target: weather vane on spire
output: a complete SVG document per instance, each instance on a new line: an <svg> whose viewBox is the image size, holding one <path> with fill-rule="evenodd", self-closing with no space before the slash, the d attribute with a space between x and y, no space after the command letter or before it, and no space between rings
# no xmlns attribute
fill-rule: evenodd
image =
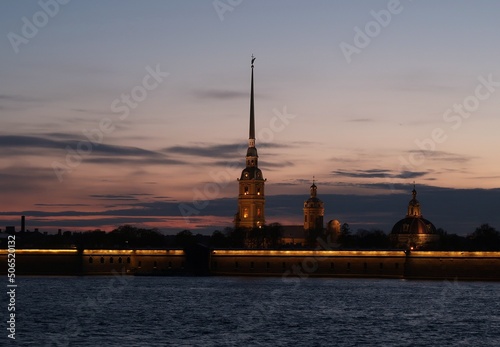
<svg viewBox="0 0 500 347"><path fill-rule="evenodd" d="M251 65L252 69L254 66L254 62L256 58L257 57L254 57L253 53L252 55Z"/></svg>

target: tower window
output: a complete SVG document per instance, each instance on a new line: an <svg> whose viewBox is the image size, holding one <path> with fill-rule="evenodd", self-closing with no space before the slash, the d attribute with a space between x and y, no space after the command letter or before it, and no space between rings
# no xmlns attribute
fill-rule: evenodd
<svg viewBox="0 0 500 347"><path fill-rule="evenodd" d="M244 208L243 216L244 218L248 218L248 208Z"/></svg>
<svg viewBox="0 0 500 347"><path fill-rule="evenodd" d="M244 195L248 195L249 191L249 190L248 186L245 186L244 189Z"/></svg>
<svg viewBox="0 0 500 347"><path fill-rule="evenodd" d="M257 216L259 216L260 218L261 214L261 210L259 207L257 210Z"/></svg>
<svg viewBox="0 0 500 347"><path fill-rule="evenodd" d="M260 188L258 188L257 191L257 195L258 195L262 194L260 192Z"/></svg>

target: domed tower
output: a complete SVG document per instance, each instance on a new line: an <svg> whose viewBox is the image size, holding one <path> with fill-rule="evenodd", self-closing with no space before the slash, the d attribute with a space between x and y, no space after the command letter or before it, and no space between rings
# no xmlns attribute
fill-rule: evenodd
<svg viewBox="0 0 500 347"><path fill-rule="evenodd" d="M236 228L242 227L247 228L260 227L265 224L265 219L264 208L265 204L264 189L265 180L261 171L258 167L258 156L255 144L254 93L253 75L254 63L255 57L252 56L251 67L251 84L250 107L250 121L248 147L246 155L246 167L242 171L241 176L239 180L238 211L235 216L234 223Z"/></svg>
<svg viewBox="0 0 500 347"><path fill-rule="evenodd" d="M420 206L420 204L416 198L417 193L414 185L414 189L412 191L412 200L410 200L408 208L407 217L422 217Z"/></svg>
<svg viewBox="0 0 500 347"><path fill-rule="evenodd" d="M434 225L428 220L423 218L419 201L416 198L417 192L414 185L412 193L412 198L409 203L406 217L397 222L392 229L390 236L391 239L396 246L410 249L419 247L439 241L439 236Z"/></svg>
<svg viewBox="0 0 500 347"><path fill-rule="evenodd" d="M317 187L315 184L313 178L313 183L310 188L310 198L304 202L304 206L303 210L304 214L304 228L306 231L313 230L323 230L324 203L317 197Z"/></svg>

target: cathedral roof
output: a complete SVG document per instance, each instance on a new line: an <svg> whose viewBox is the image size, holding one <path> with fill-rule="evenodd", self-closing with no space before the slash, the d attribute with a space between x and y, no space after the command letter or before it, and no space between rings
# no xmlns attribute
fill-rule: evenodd
<svg viewBox="0 0 500 347"><path fill-rule="evenodd" d="M407 217L402 219L395 224L392 229L391 234L437 234L435 226L428 220L421 217Z"/></svg>

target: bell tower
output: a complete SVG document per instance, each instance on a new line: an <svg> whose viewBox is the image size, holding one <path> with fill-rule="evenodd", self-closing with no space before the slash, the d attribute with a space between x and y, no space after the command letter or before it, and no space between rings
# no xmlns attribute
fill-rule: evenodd
<svg viewBox="0 0 500 347"><path fill-rule="evenodd" d="M260 227L265 224L265 219L264 208L265 202L264 187L266 179L264 179L261 171L258 167L258 157L257 150L255 146L255 126L254 103L254 87L253 76L254 62L256 58L252 54L251 67L251 82L250 105L250 118L248 147L246 155L246 167L242 171L240 179L238 179L239 184L238 205L238 211L235 216L234 223L236 228L249 228Z"/></svg>
<svg viewBox="0 0 500 347"><path fill-rule="evenodd" d="M306 231L315 230L322 230L323 228L324 206L323 202L317 197L317 188L313 178L313 182L310 188L310 198L304 202L304 206L303 210L304 214L304 228Z"/></svg>

